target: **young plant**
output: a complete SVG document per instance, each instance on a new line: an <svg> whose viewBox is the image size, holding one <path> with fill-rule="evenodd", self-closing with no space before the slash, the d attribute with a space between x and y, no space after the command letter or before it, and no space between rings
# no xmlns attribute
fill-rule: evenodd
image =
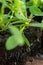
<svg viewBox="0 0 43 65"><path fill-rule="evenodd" d="M31 46L29 41L28 40L25 36L23 32L26 26L28 27L32 26L30 27L41 27L39 28L43 29L43 19L41 23L30 23L33 17L38 16L43 16L43 13L40 8L37 7L41 7L43 3L43 1L41 0L40 0L41 2L39 5L39 0L36 0L36 3L35 0L31 0L27 2L24 0L0 0L0 1L2 5L0 11L0 32L8 30L10 31L12 35L8 38L5 45L7 50L9 50L13 49L18 46L22 46L26 43L29 47ZM5 8L8 8L10 10L7 14L3 13L5 12ZM26 12L27 8L29 8L30 14L30 16L27 16L27 10Z"/></svg>

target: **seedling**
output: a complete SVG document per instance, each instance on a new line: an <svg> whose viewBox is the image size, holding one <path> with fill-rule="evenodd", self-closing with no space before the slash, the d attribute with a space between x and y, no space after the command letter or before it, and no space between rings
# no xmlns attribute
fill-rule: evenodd
<svg viewBox="0 0 43 65"><path fill-rule="evenodd" d="M27 2L24 0L0 0L0 2L2 5L0 11L0 32L8 30L10 31L12 35L8 38L5 44L7 50L9 50L13 49L18 46L22 46L26 43L29 47L31 46L29 41L28 40L25 36L23 32L26 26L28 27L32 26L30 27L41 27L39 28L43 29L43 22L39 23L30 23L33 17L38 16L43 16L43 13L40 8L43 7L43 1L41 0L31 0ZM10 10L7 14L3 13L5 12L5 8L8 8ZM30 16L27 16L27 10L26 12L27 9L28 8L30 12Z"/></svg>

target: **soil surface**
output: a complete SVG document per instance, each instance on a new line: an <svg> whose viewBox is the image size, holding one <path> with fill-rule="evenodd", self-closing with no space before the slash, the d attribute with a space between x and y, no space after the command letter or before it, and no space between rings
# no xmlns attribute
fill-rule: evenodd
<svg viewBox="0 0 43 65"><path fill-rule="evenodd" d="M33 62L30 62L28 61L24 64L27 65L43 65L43 60L33 59Z"/></svg>

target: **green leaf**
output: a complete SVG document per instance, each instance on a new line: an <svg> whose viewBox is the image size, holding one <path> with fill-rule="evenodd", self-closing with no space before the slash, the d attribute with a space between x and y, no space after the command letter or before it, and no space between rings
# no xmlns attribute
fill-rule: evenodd
<svg viewBox="0 0 43 65"><path fill-rule="evenodd" d="M13 26L9 26L9 30L11 31L12 35L14 35L14 37L19 44L22 45L24 42L22 34L17 27Z"/></svg>
<svg viewBox="0 0 43 65"><path fill-rule="evenodd" d="M10 36L6 42L6 46L5 44L7 50L9 50L13 49L18 46L17 40L15 40L14 36Z"/></svg>
<svg viewBox="0 0 43 65"><path fill-rule="evenodd" d="M33 3L36 7L37 5L39 0L33 0Z"/></svg>
<svg viewBox="0 0 43 65"><path fill-rule="evenodd" d="M22 45L24 41L23 38L22 34L17 27L11 25L10 27L9 25L9 29L12 34L13 36L14 34L14 37L19 44Z"/></svg>
<svg viewBox="0 0 43 65"><path fill-rule="evenodd" d="M29 9L32 15L39 16L43 16L43 12L38 8L34 6L31 6Z"/></svg>
<svg viewBox="0 0 43 65"><path fill-rule="evenodd" d="M18 19L21 20L27 20L25 21L29 20L24 16L23 16L20 14L15 14Z"/></svg>
<svg viewBox="0 0 43 65"><path fill-rule="evenodd" d="M24 45L24 40L22 34L17 27L13 26L9 26L9 28L12 34L12 36L8 38L7 42L6 43L6 49L9 50L15 48L15 47Z"/></svg>
<svg viewBox="0 0 43 65"><path fill-rule="evenodd" d="M33 5L33 1L31 0L27 2L26 3L26 8L28 8Z"/></svg>
<svg viewBox="0 0 43 65"><path fill-rule="evenodd" d="M40 22L43 23L43 20Z"/></svg>
<svg viewBox="0 0 43 65"><path fill-rule="evenodd" d="M43 25L43 20L41 22ZM41 29L43 30L43 26Z"/></svg>
<svg viewBox="0 0 43 65"><path fill-rule="evenodd" d="M43 28L43 23L30 23L29 26L34 27L38 27Z"/></svg>
<svg viewBox="0 0 43 65"><path fill-rule="evenodd" d="M40 0L29 0L31 1L27 1L26 4L26 8L28 8L32 6L40 7L43 6L43 1L42 3L43 0L42 1Z"/></svg>
<svg viewBox="0 0 43 65"><path fill-rule="evenodd" d="M14 0L14 4L15 10L15 16L20 19L25 19L27 16L26 9L25 2L21 0Z"/></svg>
<svg viewBox="0 0 43 65"><path fill-rule="evenodd" d="M43 0L40 1L43 3Z"/></svg>
<svg viewBox="0 0 43 65"><path fill-rule="evenodd" d="M41 23L31 23L23 25L24 26L35 27L43 28L43 19Z"/></svg>
<svg viewBox="0 0 43 65"><path fill-rule="evenodd" d="M31 46L29 41L28 40L25 36L26 35L23 35L24 39L24 40L28 47L29 46L30 47Z"/></svg>

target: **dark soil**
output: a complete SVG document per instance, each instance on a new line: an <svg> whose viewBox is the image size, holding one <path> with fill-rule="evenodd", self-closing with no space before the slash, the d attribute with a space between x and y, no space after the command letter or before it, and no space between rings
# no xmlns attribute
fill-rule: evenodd
<svg viewBox="0 0 43 65"><path fill-rule="evenodd" d="M43 59L43 31L39 28L35 28L31 27L33 28L29 27L25 29L24 32L25 35L30 42L31 43L31 47L29 48L26 44L22 47L19 47L19 46L16 48L10 51L7 51L5 47L5 43L8 37L11 35L9 31L5 31L0 33L0 65L25 65L25 61L26 63L28 58L29 62L33 62L33 58L42 59Z"/></svg>

